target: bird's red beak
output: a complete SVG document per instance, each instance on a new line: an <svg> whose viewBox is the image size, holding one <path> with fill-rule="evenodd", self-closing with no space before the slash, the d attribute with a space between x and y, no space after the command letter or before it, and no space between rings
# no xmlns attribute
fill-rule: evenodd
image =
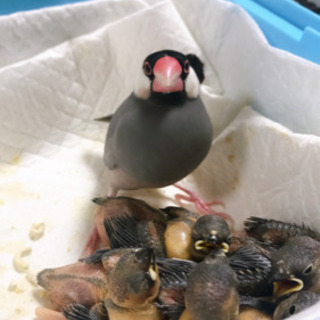
<svg viewBox="0 0 320 320"><path fill-rule="evenodd" d="M169 56L164 56L157 61L154 67L154 75L155 77L153 81L152 88L153 92L167 93L183 91L184 87L183 81L181 78L182 68L178 61L174 58Z"/></svg>

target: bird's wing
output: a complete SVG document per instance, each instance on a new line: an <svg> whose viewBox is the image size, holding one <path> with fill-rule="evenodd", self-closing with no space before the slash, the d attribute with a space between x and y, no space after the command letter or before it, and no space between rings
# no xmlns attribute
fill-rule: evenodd
<svg viewBox="0 0 320 320"><path fill-rule="evenodd" d="M123 101L123 102L118 108L114 114L108 115L96 120L101 121L110 121L109 125L105 145L104 156L103 158L106 165L110 170L114 169L118 166L118 162L116 157L117 147L113 144L115 144L116 134L118 127L122 121L126 118L126 114L131 111L131 106L134 100L132 93L128 98Z"/></svg>
<svg viewBox="0 0 320 320"><path fill-rule="evenodd" d="M106 141L105 145L105 149L103 159L106 166L111 170L118 168L117 167L117 161L114 155L112 144L109 139L109 141Z"/></svg>
<svg viewBox="0 0 320 320"><path fill-rule="evenodd" d="M178 320L185 308L184 301L185 292L187 284L187 280L191 271L198 263L188 260L178 259L158 258L157 256L156 262L159 272L161 287L155 304L162 313L168 317L173 320Z"/></svg>
<svg viewBox="0 0 320 320"><path fill-rule="evenodd" d="M73 304L64 309L63 311L63 315L69 320L92 320L89 309L84 306L80 304Z"/></svg>
<svg viewBox="0 0 320 320"><path fill-rule="evenodd" d="M113 114L109 114L111 115L108 115L98 118L93 119L96 121L106 122L110 122L113 116Z"/></svg>
<svg viewBox="0 0 320 320"><path fill-rule="evenodd" d="M262 254L255 251L247 247L241 247L229 257L229 263L232 268L235 272L240 283L241 282L256 282L262 280L268 280L270 276L271 270L271 260Z"/></svg>
<svg viewBox="0 0 320 320"><path fill-rule="evenodd" d="M282 244L286 241L291 237L300 236L308 236L316 240L320 240L320 235L318 232L303 224L299 225L295 223L289 223L276 220L272 219L268 219L252 216L245 220L244 224L246 232L250 235L258 239L266 241L266 239L272 242Z"/></svg>
<svg viewBox="0 0 320 320"><path fill-rule="evenodd" d="M110 246L112 249L123 248L132 248L145 247L145 243L142 240L139 233L140 223L135 217L129 216L125 216L123 217L114 217L111 219L105 219L104 222L105 229L108 236L110 242Z"/></svg>
<svg viewBox="0 0 320 320"><path fill-rule="evenodd" d="M156 263L158 267L161 284L161 287L164 288L184 286L186 285L189 274L193 268L197 265L197 263L189 260L161 258L157 258Z"/></svg>
<svg viewBox="0 0 320 320"><path fill-rule="evenodd" d="M157 297L154 304L161 312L165 317L171 320L176 320L180 319L180 317L185 308L184 298L185 294L185 288L179 287L175 288L161 288Z"/></svg>
<svg viewBox="0 0 320 320"><path fill-rule="evenodd" d="M91 255L85 258L79 259L80 262L83 262L89 264L95 264L102 263L103 256L111 251L111 249L99 249Z"/></svg>
<svg viewBox="0 0 320 320"><path fill-rule="evenodd" d="M243 246L229 258L229 263L231 267L235 273L238 280L238 293L243 294L255 296L272 295L272 283L270 282L271 272L271 261L263 255L254 253L250 250L243 250Z"/></svg>

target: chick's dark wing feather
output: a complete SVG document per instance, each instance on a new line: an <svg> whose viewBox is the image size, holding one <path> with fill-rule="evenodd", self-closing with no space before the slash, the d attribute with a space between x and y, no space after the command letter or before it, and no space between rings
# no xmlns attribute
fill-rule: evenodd
<svg viewBox="0 0 320 320"><path fill-rule="evenodd" d="M63 315L69 320L94 320L90 317L90 313L89 309L84 306L80 304L73 304L64 309L63 311Z"/></svg>
<svg viewBox="0 0 320 320"><path fill-rule="evenodd" d="M161 288L166 288L178 286L186 286L187 280L191 271L197 264L197 263L189 260L177 259L157 258L156 262L158 267L161 284Z"/></svg>
<svg viewBox="0 0 320 320"><path fill-rule="evenodd" d="M104 222L105 229L108 236L110 242L110 246L112 249L121 248L136 248L145 246L141 238L139 230L140 230L142 226L142 222L138 220L132 216L127 216L123 217L115 217L111 219L105 219Z"/></svg>

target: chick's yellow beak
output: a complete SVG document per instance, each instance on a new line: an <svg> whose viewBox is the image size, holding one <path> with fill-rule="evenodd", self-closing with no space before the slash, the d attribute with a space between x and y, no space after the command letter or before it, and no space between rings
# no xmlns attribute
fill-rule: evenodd
<svg viewBox="0 0 320 320"><path fill-rule="evenodd" d="M277 298L281 297L290 293L296 292L302 290L303 286L304 286L303 281L297 278L293 277L288 279L274 282L273 285L273 295L276 299Z"/></svg>

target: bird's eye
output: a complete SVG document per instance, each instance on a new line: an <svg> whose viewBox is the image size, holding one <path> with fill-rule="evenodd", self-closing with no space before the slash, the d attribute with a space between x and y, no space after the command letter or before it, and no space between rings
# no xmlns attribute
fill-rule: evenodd
<svg viewBox="0 0 320 320"><path fill-rule="evenodd" d="M187 59L184 63L184 71L185 73L189 73L190 67L189 59L188 61Z"/></svg>
<svg viewBox="0 0 320 320"><path fill-rule="evenodd" d="M308 274L313 270L313 266L311 263L310 265L306 267L306 268L303 272L303 274L307 275Z"/></svg>
<svg viewBox="0 0 320 320"><path fill-rule="evenodd" d="M144 64L143 68L145 75L150 76L152 73L152 68L149 62L147 60Z"/></svg>
<svg viewBox="0 0 320 320"><path fill-rule="evenodd" d="M290 306L289 310L289 314L291 315L295 314L296 310L296 306L295 305L291 305L293 306Z"/></svg>

